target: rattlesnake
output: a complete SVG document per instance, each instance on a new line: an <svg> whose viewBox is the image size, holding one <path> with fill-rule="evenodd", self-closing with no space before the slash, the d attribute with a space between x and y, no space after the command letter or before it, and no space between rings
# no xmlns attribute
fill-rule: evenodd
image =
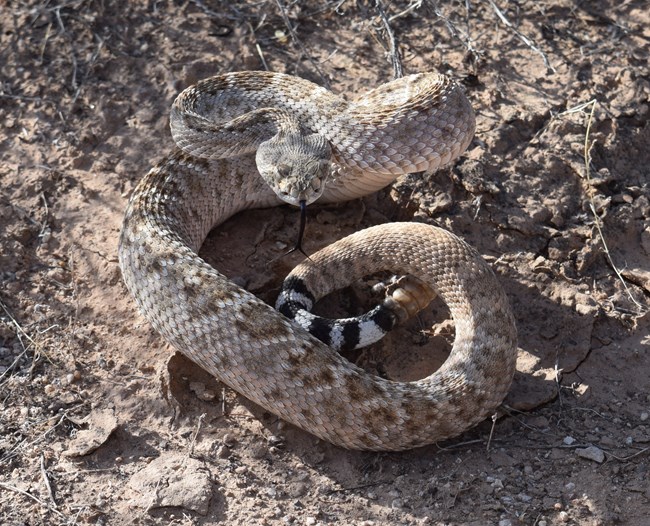
<svg viewBox="0 0 650 526"><path fill-rule="evenodd" d="M211 228L244 209L314 201L330 203L354 199L383 188L403 173L437 169L464 152L474 134L474 114L461 89L446 77L434 74L412 75L383 85L350 103L311 82L287 75L261 72L241 72L212 77L180 93L171 110L172 133L180 148L159 162L136 187L127 209L120 238L119 258L124 280L141 311L167 341L227 385L278 416L334 444L353 449L399 450L420 446L456 435L488 416L503 399L511 383L516 359L516 332L507 299L487 264L459 238L436 227L415 223L390 223L358 232L309 257L292 275L317 298L366 274L383 270L413 275L429 285L448 304L457 333L450 356L437 372L417 382L393 382L364 372L265 303L227 279L196 254Z"/></svg>

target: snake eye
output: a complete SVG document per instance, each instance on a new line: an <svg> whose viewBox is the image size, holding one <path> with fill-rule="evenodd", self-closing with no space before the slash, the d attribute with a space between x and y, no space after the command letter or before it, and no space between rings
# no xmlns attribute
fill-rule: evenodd
<svg viewBox="0 0 650 526"><path fill-rule="evenodd" d="M284 164L279 164L277 167L278 175L283 178L289 177L291 173L291 167L287 164L282 163Z"/></svg>

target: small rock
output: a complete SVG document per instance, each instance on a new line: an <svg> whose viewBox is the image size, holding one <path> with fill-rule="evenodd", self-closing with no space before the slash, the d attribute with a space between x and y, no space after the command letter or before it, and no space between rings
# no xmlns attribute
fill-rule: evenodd
<svg viewBox="0 0 650 526"><path fill-rule="evenodd" d="M394 509L402 509L404 504L402 499L398 498L395 498L391 503L391 507Z"/></svg>
<svg viewBox="0 0 650 526"><path fill-rule="evenodd" d="M570 436L566 436L563 440L563 443L566 445L572 445L575 441L575 439L574 438Z"/></svg>
<svg viewBox="0 0 650 526"><path fill-rule="evenodd" d="M491 485L491 486L497 490L502 490L504 487L503 483L500 479L496 478L495 478Z"/></svg>
<svg viewBox="0 0 650 526"><path fill-rule="evenodd" d="M647 412L642 412L640 416L640 420L644 422L644 421L648 420L649 416L649 413Z"/></svg>
<svg viewBox="0 0 650 526"><path fill-rule="evenodd" d="M290 485L287 491L288 495L293 498L298 498L303 496L307 493L309 489L309 485L303 482L298 482L298 483Z"/></svg>
<svg viewBox="0 0 650 526"><path fill-rule="evenodd" d="M251 446L251 456L254 458L259 460L265 458L269 451L268 447L264 444L257 443Z"/></svg>
<svg viewBox="0 0 650 526"><path fill-rule="evenodd" d="M205 385L201 382L190 382L189 386L190 390L194 392L197 397L198 398L204 401L212 401L216 398L216 394L214 391L206 389Z"/></svg>
<svg viewBox="0 0 650 526"><path fill-rule="evenodd" d="M107 409L98 409L89 414L82 422L88 424L88 429L82 430L78 432L75 438L70 444L67 450L64 454L69 457L79 457L89 454L97 449L108 440L109 436L118 428L118 422L113 408Z"/></svg>
<svg viewBox="0 0 650 526"><path fill-rule="evenodd" d="M512 526L512 521L509 519L503 519L499 521L498 525L501 526Z"/></svg>
<svg viewBox="0 0 650 526"><path fill-rule="evenodd" d="M600 443L604 446L609 447L614 447L617 445L617 441L612 437L607 435L600 438L599 443Z"/></svg>
<svg viewBox="0 0 650 526"><path fill-rule="evenodd" d="M179 453L166 453L155 459L143 469L133 475L129 482L130 488L138 492L141 496L137 504L147 509L165 507L180 507L193 511L203 516L207 514L212 494L212 487L208 470L203 463Z"/></svg>
<svg viewBox="0 0 650 526"><path fill-rule="evenodd" d="M593 445L586 448L577 448L575 451L577 455L583 458L587 459L592 460L600 464L604 461L605 457L604 453L601 449Z"/></svg>
<svg viewBox="0 0 650 526"><path fill-rule="evenodd" d="M229 447L233 447L236 443L237 441L233 434L227 433L223 435L222 440L223 444L224 444Z"/></svg>

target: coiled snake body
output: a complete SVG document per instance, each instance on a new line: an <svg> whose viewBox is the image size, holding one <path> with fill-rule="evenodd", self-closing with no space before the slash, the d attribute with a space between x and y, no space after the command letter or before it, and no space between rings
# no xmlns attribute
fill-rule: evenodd
<svg viewBox="0 0 650 526"><path fill-rule="evenodd" d="M288 203L335 202L354 199L382 188L404 173L436 169L459 156L473 138L474 115L462 91L448 78L433 74L412 75L386 84L350 103L305 80L280 74L244 72L212 77L182 92L172 108L172 133L181 148L163 159L136 187L126 211L119 246L119 258L124 280L143 314L168 342L230 387L278 416L332 443L351 449L399 450L420 446L456 435L488 416L506 395L513 377L516 354L516 335L508 301L489 267L473 250L455 236L432 226L413 223L386 224L361 231L320 251L293 272L318 298L365 275L383 270L412 275L427 283L448 304L457 333L449 359L433 375L415 382L394 382L367 374L250 293L234 284L196 255L209 231L240 210Z"/></svg>

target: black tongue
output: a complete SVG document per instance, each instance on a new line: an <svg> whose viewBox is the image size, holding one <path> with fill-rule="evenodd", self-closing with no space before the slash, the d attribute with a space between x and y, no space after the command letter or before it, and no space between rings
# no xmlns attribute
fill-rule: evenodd
<svg viewBox="0 0 650 526"><path fill-rule="evenodd" d="M298 251L306 257L309 257L302 248L302 244L306 222L306 217L307 207L306 200L302 200L299 202L300 206L300 222L298 234L298 238L296 244L287 254Z"/></svg>

